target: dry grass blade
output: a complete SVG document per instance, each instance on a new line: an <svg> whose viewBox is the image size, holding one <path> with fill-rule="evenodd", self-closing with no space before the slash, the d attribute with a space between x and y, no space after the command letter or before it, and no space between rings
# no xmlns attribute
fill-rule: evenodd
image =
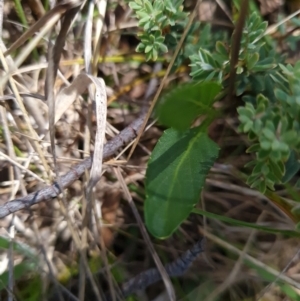
<svg viewBox="0 0 300 301"><path fill-rule="evenodd" d="M155 95L147 114L147 116L141 129L138 135L136 140L133 145L128 156L127 161L131 157L142 135L146 125L150 117L155 106L162 91L173 66L179 52L188 33L193 22L195 17L196 17L199 7L199 6L202 1L203 0L198 0L196 5L192 13L189 18L189 20L183 33L170 62L166 71L163 79Z"/></svg>
<svg viewBox="0 0 300 301"><path fill-rule="evenodd" d="M247 186L246 177L251 168L243 165L255 157L245 152L252 142L237 130L240 121L236 106L243 104L243 97L259 90L267 97L269 84L263 72L275 76L282 61L276 58L299 46L297 19L291 20L300 10L293 12L282 6L270 16L259 15L259 3L274 3L266 0L255 0L256 8L250 1L212 0L177 1L172 14L169 10L169 1L150 1L154 12L156 7L166 7L157 12L163 22L152 28L152 32L158 29L165 45L169 52L158 52L158 59L168 70L158 72L162 64L144 60L148 52L134 54L137 49L147 50L161 43L145 45L146 37L152 38L142 25L149 16L139 22L142 9L136 9L127 1L87 0L64 0L56 3L38 0L17 0L4 2L0 0L0 63L2 67L0 81L0 215L1 226L0 243L3 254L7 248L7 255L2 261L0 253L0 280L6 272L10 281L1 281L1 299L68 300L84 301L89 300L124 300L129 296L138 300L234 300L297 300L282 289L286 287L292 292L299 287L299 244L294 222L298 216L291 220L284 213L299 209L296 203L297 191L281 185L266 196ZM145 126L155 104L165 88L174 91L192 79L196 82L210 79L205 72L221 81L224 94L228 94L228 83L233 81L232 95L237 102L216 100L212 105L212 112L220 112L207 129L207 134L221 149L218 161L210 172L200 198L203 204L195 203L195 209L168 238L159 241L146 232L142 213L148 214L144 201L147 194L148 161L159 146L165 127L154 119ZM199 228L209 242L205 247L207 259L196 257L204 248L202 240L186 252L186 247L199 239ZM267 31L277 30L264 42L262 21L271 21ZM248 8L251 13L247 18L253 26L253 30L246 32L244 23ZM202 109L199 105L199 115L192 124L192 128L202 125ZM275 48L268 57L273 63L268 66L264 58L272 44ZM198 57L199 48L209 52L207 59ZM271 207L281 200L287 201L289 207ZM21 252L19 247L23 242L34 250ZM234 97L236 86L241 90L245 88L244 94ZM29 2L34 1L39 8L37 14ZM262 39L254 48L250 47L254 39ZM299 178L298 173L290 182L293 186ZM15 235L8 233L11 225L15 227ZM175 212L171 210L166 219L175 217ZM258 217L262 212L266 214L260 224ZM189 101L189 93L178 99ZM237 74L237 63L242 65L241 73ZM184 110L174 117L183 118ZM25 272L19 277L19 266ZM282 85L279 81L272 93ZM40 293L36 298L28 294ZM174 70L174 60L179 69ZM176 46L171 42L176 37ZM2 12L4 19L2 31Z"/></svg>
<svg viewBox="0 0 300 301"><path fill-rule="evenodd" d="M4 1L2 0L0 0L0 37L2 37L2 33L3 21L3 15Z"/></svg>
<svg viewBox="0 0 300 301"><path fill-rule="evenodd" d="M56 19L54 20L59 20L62 15L68 10L72 8L76 7L80 5L79 1L70 0L63 3L59 4L53 8L53 9L48 12L40 19L27 30L18 40L13 43L5 53L5 57L6 56L10 54L19 47L23 44L33 35L42 28L45 24L49 24L51 20Z"/></svg>
<svg viewBox="0 0 300 301"><path fill-rule="evenodd" d="M11 88L14 94L19 107L21 110L30 134L32 139L32 141L30 138L29 142L33 145L33 147L37 152L41 161L42 161L43 166L47 173L50 179L51 179L51 172L42 150L41 147L37 141L39 141L39 138L36 132L33 128L23 102L21 98L15 81L12 76L8 74L9 70L9 68L6 60L4 56L2 51L0 49L0 61L1 61L5 71L6 71ZM3 90L4 86L0 79L0 89ZM4 77L2 79L6 77L4 75Z"/></svg>
<svg viewBox="0 0 300 301"><path fill-rule="evenodd" d="M89 4L87 18L85 26L84 43L84 60L86 73L89 74L91 73L91 66L92 52L91 48L92 44L92 36L93 18L94 8L95 6L93 1L92 0Z"/></svg>
<svg viewBox="0 0 300 301"><path fill-rule="evenodd" d="M100 53L101 37L104 21L105 14L107 6L107 1L105 0L99 0L101 1L97 1L96 5L97 5L99 13L99 16L97 21L95 39L96 37L95 45L93 53L92 70L92 74L95 75L97 71L97 67L99 59Z"/></svg>
<svg viewBox="0 0 300 301"><path fill-rule="evenodd" d="M255 43L263 37L261 36L266 36L274 33L279 27L285 23L286 23L293 18L300 14L300 9L299 9L295 11L295 12L284 18L275 24L268 27L268 29L260 36L255 39L254 42Z"/></svg>
<svg viewBox="0 0 300 301"><path fill-rule="evenodd" d="M58 108L58 114L53 114L52 122L53 126L52 137L51 141L54 147L54 123L58 120L68 107L68 106L74 102L78 95L79 95L86 91L92 82L96 88L95 94L97 125L97 129L95 143L95 148L90 179L87 188L87 194L88 207L86 212L84 212L83 225L85 229L87 225L87 221L90 217L91 207L91 201L93 188L99 180L101 176L102 167L103 151L105 132L106 117L107 103L107 99L104 81L87 74L80 74L69 87L64 88L59 94L57 98ZM81 247L81 263L85 270L81 274L85 275L85 271L88 267L86 264L87 260L85 252L86 246L86 234L87 228L83 232L83 241ZM84 296L84 286L82 282L79 300L83 300ZM95 284L93 288L100 301L100 295ZM59 104L67 104L67 105L60 109ZM53 150L53 154L55 157L55 153ZM59 181L59 187L60 185L60 179Z"/></svg>
<svg viewBox="0 0 300 301"><path fill-rule="evenodd" d="M10 160L15 163L19 165L19 166L13 164L15 173L15 175L10 167L10 178L12 183L14 182L14 178L19 179L17 182L19 184L15 185L12 184L12 190L10 198L11 199L15 198L15 195L19 189L20 187L21 189L22 195L26 195L26 191L25 186L22 179L20 169L25 168L17 163L16 162L16 156L11 135L6 118L6 109L1 107L0 110L0 121L2 125L8 151L9 156L5 155L2 151L0 153L4 158L5 156L8 161Z"/></svg>
<svg viewBox="0 0 300 301"><path fill-rule="evenodd" d="M245 254L249 251L250 247L254 240L256 235L257 235L257 231L256 230L252 230L249 236L241 254L235 264L234 267L231 272L222 284L219 285L212 293L208 295L204 301L211 301L215 300L232 284L233 284L235 279L238 278L239 273L241 273L242 266L244 259ZM262 221L264 218L266 214L266 212L262 212L257 221L258 223Z"/></svg>
<svg viewBox="0 0 300 301"><path fill-rule="evenodd" d="M92 207L93 187L88 187L91 182L91 177L87 186L86 187L86 194L82 201L82 209L83 213L82 224L82 254L80 259L80 268L79 291L78 293L79 299L83 301L85 297L86 285L86 280L85 282L86 275L83 263L83 260L87 260L88 238L87 239L89 226L91 223L92 211ZM91 74L90 73L92 46L92 39L94 6L94 1L90 1L88 5L87 19L85 23L84 42L84 58L85 70L87 74ZM85 140L85 151L88 153L90 150L90 139L92 131L91 123L88 118L86 129ZM89 106L88 116L92 116L91 106ZM93 90L89 87L89 94L91 95ZM89 97L88 102L91 103L91 99ZM86 256L84 259L82 256ZM102 161L101 164L102 167Z"/></svg>
<svg viewBox="0 0 300 301"><path fill-rule="evenodd" d="M104 80L99 78L96 78L90 75L86 75L94 84L96 89L95 93L96 111L97 127L95 141L95 145L90 176L86 189L86 205L84 209L83 228L84 226L82 238L84 247L87 244L87 234L88 222L92 220L92 207L93 189L94 187L100 179L102 170L103 150L105 135L106 124L107 106L107 98ZM82 301L84 298L84 283L85 279L82 279L79 296ZM82 273L85 275L85 272Z"/></svg>
<svg viewBox="0 0 300 301"><path fill-rule="evenodd" d="M2 152L0 150L0 157L2 157L8 161L9 162L16 167L17 167L21 170L22 170L30 175L35 178L42 183L45 183L45 181L37 175L28 169L24 167L20 164L15 161L10 157L6 155Z"/></svg>
<svg viewBox="0 0 300 301"><path fill-rule="evenodd" d="M71 24L74 17L77 13L79 9L78 3L77 6L70 8L65 14L62 26L59 34L56 40L55 46L52 49L50 40L49 42L48 53L48 60L49 62L47 72L45 88L45 96L48 101L49 111L49 121L50 139L53 157L55 168L56 166L56 158L54 138L55 111L54 88L54 84L57 73L59 61L60 61L61 53L65 43L66 36L69 30Z"/></svg>
<svg viewBox="0 0 300 301"><path fill-rule="evenodd" d="M55 115L54 122L56 123L76 99L77 97L85 92L90 84L95 82L95 85L98 85L98 89L103 86L102 80L96 78L90 75L89 75L82 73L77 76L73 81L70 86L64 88L60 91L56 97L55 108Z"/></svg>
<svg viewBox="0 0 300 301"><path fill-rule="evenodd" d="M96 78L92 76L87 75L91 82L93 82L96 88L95 96L96 106L97 129L96 133L95 144L95 148L93 156L93 161L91 170L90 179L88 185L88 190L92 190L92 189L100 179L102 170L103 150L105 134L106 123L107 107L107 99L105 85L104 80L100 78Z"/></svg>
<svg viewBox="0 0 300 301"><path fill-rule="evenodd" d="M61 189L64 189L70 186L75 180L79 179L86 170L91 168L92 162L92 158L88 158L75 166L68 172L64 175L60 177L60 186L59 188L56 182L52 185L30 194L25 197L15 199L0 206L0 219L15 212L32 206L43 201L55 198L61 193ZM104 145L103 154L103 159L106 159L113 155L118 149L122 147L136 137L136 133L138 132L142 125L145 117L145 113L142 113L139 118L135 120L127 127L121 131L119 135L116 136Z"/></svg>
<svg viewBox="0 0 300 301"><path fill-rule="evenodd" d="M292 286L298 289L300 289L300 283L287 276L282 274L271 267L265 264L251 256L247 254L243 254L243 251L240 250L229 243L223 240L203 229L200 231L209 239L219 245L230 251L240 256L244 256L245 259L248 260L255 265L261 268L262 268L272 275Z"/></svg>
<svg viewBox="0 0 300 301"><path fill-rule="evenodd" d="M159 272L162 278L166 288L168 294L169 300L174 301L176 300L174 288L173 289L172 283L168 274L154 248L148 233L143 222L133 201L131 195L127 186L121 173L120 168L114 168L114 170L123 190L123 191L137 222L140 230L149 250L153 258Z"/></svg>
<svg viewBox="0 0 300 301"><path fill-rule="evenodd" d="M300 244L297 249L299 249L298 250L293 257L286 266L275 279L275 280L266 286L261 292L255 301L257 301L261 300L264 296L271 288L274 284L280 280L280 276L284 274L289 268L293 262L298 262L298 261L300 254Z"/></svg>

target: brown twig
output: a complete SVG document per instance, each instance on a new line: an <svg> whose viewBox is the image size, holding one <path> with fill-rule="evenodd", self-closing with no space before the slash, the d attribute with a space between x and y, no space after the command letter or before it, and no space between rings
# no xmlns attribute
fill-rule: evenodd
<svg viewBox="0 0 300 301"><path fill-rule="evenodd" d="M198 257L200 253L204 252L205 244L206 241L204 237L202 237L189 249L174 261L165 265L164 267L169 277L178 277L183 275ZM152 268L142 272L128 281L122 284L121 289L122 297L127 297L137 291L146 289L149 286L161 280L162 278L161 274L157 268ZM111 299L109 295L106 295L106 301L110 301Z"/></svg>
<svg viewBox="0 0 300 301"><path fill-rule="evenodd" d="M0 219L8 215L23 209L29 208L35 204L55 198L61 193L59 186L55 181L55 183L36 192L30 194L24 197L15 199L6 203L0 207ZM103 160L107 159L111 156L120 148L125 145L136 137L145 119L145 113L142 113L139 117L124 129L120 133L104 145L103 156ZM68 172L60 178L60 185L62 189L68 188L74 181L78 179L82 176L86 169L90 169L92 164L92 159L91 160L91 156L75 166Z"/></svg>
<svg viewBox="0 0 300 301"><path fill-rule="evenodd" d="M248 12L249 4L249 0L243 0L241 4L240 9L239 15L235 28L232 39L231 49L230 68L229 81L228 96L229 100L234 94L236 73L239 56L240 46L245 22Z"/></svg>

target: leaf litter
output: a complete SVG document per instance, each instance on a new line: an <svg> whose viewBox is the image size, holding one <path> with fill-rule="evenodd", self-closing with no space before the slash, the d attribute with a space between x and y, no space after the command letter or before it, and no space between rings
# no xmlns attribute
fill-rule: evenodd
<svg viewBox="0 0 300 301"><path fill-rule="evenodd" d="M57 29L54 25L70 8L78 7L79 3L65 2L52 9L23 36L14 43L7 43L7 49L2 48L2 64L7 66L5 76L1 77L1 84L3 95L1 104L5 107L16 164L5 159L1 159L9 168L1 168L1 204L14 197L15 186L16 182L27 189L17 189L17 197L38 191L43 187L42 179L51 183L49 174L53 174L53 157L49 147L48 135L43 136L39 130L37 115L47 120L47 109L38 107L35 101L30 112L27 97L31 98L31 93L44 94L45 77L42 71L36 80L29 71L17 72L28 64L39 68L39 63L35 63L31 57L33 48L40 48L42 57L47 46L43 39L51 28ZM223 153L220 164L215 166L208 179L203 195L207 211L250 222L255 222L262 211L269 211L264 221L269 227L291 228L291 224L284 215L264 203L264 198L258 194L254 194L241 184L236 172L247 158L232 152L238 149L243 142L243 138L236 134L234 121L225 117L218 120L212 127L210 133L222 148ZM62 282L77 282L77 273L71 270L78 260L75 244L65 219L61 213L57 201L44 202L15 214L15 226L18 232L14 239L16 244L28 243L30 254L15 249L14 259L16 264L22 260L30 260L30 256L37 253L38 263L35 267L39 274L50 280L47 262L52 265L54 276ZM127 279L152 266L147 247L136 228L136 222L126 204L120 197L121 190L110 165L104 165L105 174L95 188L96 210L100 210L103 197L107 198L113 203L113 218L108 218L103 227L110 230L106 244L110 251L107 253L114 277L120 281ZM60 177L63 170L72 170L71 158L82 161L85 155L81 146L84 140L87 117L91 121L97 136L99 118L87 115L88 104L79 97L85 92L91 83L103 88L101 80L89 74L78 74L78 64L65 67L64 74L70 81L66 87L54 86L56 75L51 89L55 97L54 129L54 144L57 151L57 164ZM180 256L181 251L188 250L186 240L190 244L199 239L199 229L204 228L216 233L234 245L246 244L250 230L227 224L217 220L209 220L207 224L198 216L191 216L180 228L174 237L162 242L152 240L162 258L166 257L165 263ZM204 282L207 288L213 283L217 285L223 282L235 263L235 259L225 253L223 247L212 237L206 247L206 255L208 260L214 267L200 259L195 262L178 287L191 283L195 284L195 291L201 291ZM148 157L162 132L160 126L153 126L143 135L135 152L127 165L121 164L123 175L140 212L144 198L143 175ZM254 253L261 262L283 269L298 246L294 238L285 241L282 237L269 234L259 233L249 252ZM66 208L74 231L81 235L82 210L81 206L85 188L84 183L90 183L91 188L99 180L101 161L96 137L95 142L93 163L95 174L91 173L89 177L83 173L65 190ZM120 101L112 113L108 109L108 119L110 124L117 132L123 129L131 121L137 118L138 107L137 102L143 98L143 90L139 92L135 101L126 102L126 91L121 94ZM117 64L104 62L96 72L109 79L109 85L113 86L116 94L126 81L126 74L131 67L129 63ZM243 267L239 279L235 279L228 289L229 293L235 294L245 288L259 285L259 279L253 274L253 270ZM98 238L89 233L88 259L98 258L96 270L102 272L103 264L99 250ZM75 30L65 35L66 49L70 48L70 44L80 41L80 35L73 32L82 32L82 23L71 24ZM112 28L123 28L132 21L127 16L126 6L121 5L124 10L123 16L119 17L120 27L112 23ZM7 217L1 220L1 236L7 237L6 230L12 219ZM8 155L9 147L5 140L1 140L1 153ZM12 170L18 168L17 164L23 165L19 176L13 176ZM134 68L133 73L138 79L146 71ZM291 276L297 273L296 263L286 272ZM150 291L150 295L155 295L162 286L156 285ZM102 203L102 219L106 221L105 202ZM104 24L105 32L111 41L115 42L109 34L108 25ZM34 233L26 229L38 229L38 237L33 237ZM27 45L28 38L34 36L36 32L40 33ZM5 98L12 94L14 98L9 104ZM42 244L49 260L40 252ZM76 51L70 51L74 59L78 58ZM118 50L118 43L111 45L114 51ZM282 246L283 241L288 251L283 253ZM23 270L32 272L31 268L24 266ZM99 277L103 284L104 290L107 285L103 279ZM109 48L103 39L101 46ZM33 177L26 169L41 178ZM76 294L76 289L73 284L71 291ZM68 119L68 113L77 117ZM5 254L7 246L3 244L2 248ZM21 283L15 274L17 286ZM126 48L133 50L128 41ZM93 291L86 287L87 294ZM114 10L107 13L114 16ZM34 118L33 109L38 113ZM148 70L152 71L152 66L148 65ZM126 154L119 159L127 159ZM96 100L97 96L88 96ZM43 123L47 131L47 122ZM115 74L120 78L114 80ZM175 78L177 84L181 79ZM112 193L116 188L118 193ZM62 158L69 157L70 161ZM32 91L34 85L37 89ZM204 278L209 279L209 284Z"/></svg>

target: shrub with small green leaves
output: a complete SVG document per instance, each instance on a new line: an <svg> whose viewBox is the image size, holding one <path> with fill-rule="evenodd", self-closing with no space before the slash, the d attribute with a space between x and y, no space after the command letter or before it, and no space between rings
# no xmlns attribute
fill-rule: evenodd
<svg viewBox="0 0 300 301"><path fill-rule="evenodd" d="M266 188L274 189L274 185L282 183L286 172L286 164L292 152L299 153L300 148L299 139L299 109L300 93L299 66L284 66L284 56L280 56L275 52L276 46L275 42L265 35L267 23L262 21L258 14L254 13L248 18L244 27L240 48L235 83L237 96L242 96L245 105L237 109L240 123L239 130L247 134L252 145L247 152L254 152L256 158L245 166L252 168L252 172L247 181L250 186L256 188L264 193ZM201 47L198 52L190 57L192 70L191 75L194 80L203 81L217 81L226 89L230 70L230 46L225 41L217 41L214 53Z"/></svg>
<svg viewBox="0 0 300 301"><path fill-rule="evenodd" d="M260 17L256 14L252 14L245 24L243 32L237 69L237 95L241 95L246 91L254 87L250 87L252 80L254 80L256 85L255 77L261 72L265 72L273 69L276 65L276 60L275 53L272 52L273 45L268 45L263 35L267 26L267 22L262 22ZM227 80L230 70L230 47L226 41L216 41L215 52L211 52L209 49L200 47L197 54L194 54L190 56L192 70L190 74L194 80L203 81L208 81L213 80L217 81L225 86L227 85ZM264 88L261 86L260 90Z"/></svg>
<svg viewBox="0 0 300 301"><path fill-rule="evenodd" d="M196 203L207 173L218 155L218 148L207 135L207 127L219 113L213 105L216 99L221 99L226 93L229 83L231 63L232 42L223 33L213 34L209 25L203 25L196 22L190 29L183 46L176 60L175 67L186 59L190 60L192 81L175 88L164 97L156 107L156 115L160 123L170 128L162 136L156 146L149 161L146 176L146 185L145 220L149 231L154 235L161 238L169 236L189 214ZM266 35L267 23L262 20L259 14L252 12L247 19L243 29L236 68L235 85L235 94L244 100L244 104L237 108L240 132L247 134L249 141L248 153L253 153L253 159L245 167L248 173L247 184L265 194L267 188L273 190L275 185L289 181L300 168L298 160L300 149L300 62L294 66L284 64L286 57L276 51L277 45L275 40ZM146 0L136 0L129 5L135 12L142 31L139 36L141 40L137 50L145 53L148 60L156 60L160 54L175 49L187 22L187 13L183 12L181 0L154 1ZM171 207L176 208L174 216L168 213ZM201 125L196 125L198 120L202 121ZM196 183L192 183L190 179L196 179Z"/></svg>
<svg viewBox="0 0 300 301"><path fill-rule="evenodd" d="M147 60L156 60L159 55L168 52L169 47L173 48L177 45L178 39L178 33L182 32L187 21L188 14L183 11L183 0L166 0L164 1L136 0L129 3L130 8L134 11L138 19L138 25L143 31L138 35L141 41L137 48L137 52L145 52Z"/></svg>
<svg viewBox="0 0 300 301"><path fill-rule="evenodd" d="M248 134L249 139L259 142L252 145L247 152L256 152L256 159L248 164L248 166L254 165L252 174L248 179L249 184L254 187L258 187L260 191L265 191L266 187L274 190L274 184L281 183L285 173L285 165L291 155L292 152L299 154L300 146L300 125L299 121L300 113L300 61L293 68L291 65L285 66L280 63L278 72L282 81L279 86L274 82L274 91L275 99L272 101L261 94L257 95L255 104L246 101L245 107L238 107L239 119L241 123L240 130Z"/></svg>

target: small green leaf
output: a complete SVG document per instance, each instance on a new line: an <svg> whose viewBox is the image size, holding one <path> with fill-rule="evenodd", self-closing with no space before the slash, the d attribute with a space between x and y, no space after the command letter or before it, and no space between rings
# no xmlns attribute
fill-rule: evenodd
<svg viewBox="0 0 300 301"><path fill-rule="evenodd" d="M258 53L254 53L254 54L248 56L247 59L247 68L250 70L255 66L259 59L259 55Z"/></svg>
<svg viewBox="0 0 300 301"><path fill-rule="evenodd" d="M251 106L247 106L245 107L238 107L237 110L240 116L239 118L242 118L240 117L245 116L249 118L250 119L252 119L254 116L255 112L252 108Z"/></svg>
<svg viewBox="0 0 300 301"><path fill-rule="evenodd" d="M272 151L280 151L280 142L278 140L274 140L272 143Z"/></svg>
<svg viewBox="0 0 300 301"><path fill-rule="evenodd" d="M261 149L266 150L270 150L272 145L270 141L266 140L263 140L263 142L262 140L260 144L261 148Z"/></svg>
<svg viewBox="0 0 300 301"><path fill-rule="evenodd" d="M263 167L264 167L265 163L264 161L258 161L252 172L252 175L261 175Z"/></svg>
<svg viewBox="0 0 300 301"><path fill-rule="evenodd" d="M274 162L271 160L269 160L269 164L271 169L271 172L277 177L275 178L282 179L283 173L283 172L280 165L280 161L278 162Z"/></svg>
<svg viewBox="0 0 300 301"><path fill-rule="evenodd" d="M201 69L205 71L215 70L213 69L215 68L211 65L207 63L203 62L200 64Z"/></svg>
<svg viewBox="0 0 300 301"><path fill-rule="evenodd" d="M153 235L160 238L169 237L188 216L199 199L201 190L205 182L206 176L218 155L218 147L203 131L202 127L197 127L189 130L183 133L172 129L168 129L159 140L150 158L146 174L146 183L145 220L148 229Z"/></svg>
<svg viewBox="0 0 300 301"><path fill-rule="evenodd" d="M283 183L285 183L289 182L292 178L300 169L300 163L294 151L293 150L290 154L289 158L285 165L286 172L285 173L282 179Z"/></svg>
<svg viewBox="0 0 300 301"><path fill-rule="evenodd" d="M299 215L300 213L300 205L297 205L293 207L291 211L294 215Z"/></svg>
<svg viewBox="0 0 300 301"><path fill-rule="evenodd" d="M251 120L250 120L246 122L243 127L243 132L247 133L248 132L252 129L253 125L253 121Z"/></svg>
<svg viewBox="0 0 300 301"><path fill-rule="evenodd" d="M257 188L263 195L265 193L266 189L266 182L264 181L260 181L257 187Z"/></svg>
<svg viewBox="0 0 300 301"><path fill-rule="evenodd" d="M264 65L256 64L256 65L252 67L252 71L255 72L263 72L268 70L273 69L276 67L276 64L270 64Z"/></svg>
<svg viewBox="0 0 300 301"><path fill-rule="evenodd" d="M282 140L289 144L293 144L293 142L297 141L298 138L297 131L293 130L290 130L286 131L286 132L282 134Z"/></svg>
<svg viewBox="0 0 300 301"><path fill-rule="evenodd" d="M152 51L153 47L152 45L147 45L145 49L145 53L148 53Z"/></svg>
<svg viewBox="0 0 300 301"><path fill-rule="evenodd" d="M259 151L261 147L260 148L260 144L256 143L257 144L254 144L247 149L246 152L248 153L255 152Z"/></svg>
<svg viewBox="0 0 300 301"><path fill-rule="evenodd" d="M152 3L150 1L146 0L145 2L144 0L144 6L146 10L147 13L150 14L154 11L153 10Z"/></svg>
<svg viewBox="0 0 300 301"><path fill-rule="evenodd" d="M272 141L275 139L276 139L275 133L270 129L269 128L265 128L262 130L262 134L268 139Z"/></svg>
<svg viewBox="0 0 300 301"><path fill-rule="evenodd" d="M161 43L159 46L159 48L163 53L167 53L168 52L168 48L165 44Z"/></svg>
<svg viewBox="0 0 300 301"><path fill-rule="evenodd" d="M270 154L270 158L276 162L281 160L282 158L281 152L277 150L273 150Z"/></svg>
<svg viewBox="0 0 300 301"><path fill-rule="evenodd" d="M236 72L236 74L242 74L244 70L245 69L241 66L238 66Z"/></svg>
<svg viewBox="0 0 300 301"><path fill-rule="evenodd" d="M263 160L267 158L269 156L270 152L269 150L265 150L261 149L258 153L257 156L258 154L258 159Z"/></svg>
<svg viewBox="0 0 300 301"><path fill-rule="evenodd" d="M223 56L228 58L229 54L228 55L228 51L223 42L219 41L217 41L216 44L216 49L218 53L223 55Z"/></svg>
<svg viewBox="0 0 300 301"><path fill-rule="evenodd" d="M279 100L280 100L284 102L288 99L289 95L287 94L283 91L279 89L275 89L275 97Z"/></svg>
<svg viewBox="0 0 300 301"><path fill-rule="evenodd" d="M130 1L129 6L132 10L139 10L143 7L135 2L131 2Z"/></svg>

